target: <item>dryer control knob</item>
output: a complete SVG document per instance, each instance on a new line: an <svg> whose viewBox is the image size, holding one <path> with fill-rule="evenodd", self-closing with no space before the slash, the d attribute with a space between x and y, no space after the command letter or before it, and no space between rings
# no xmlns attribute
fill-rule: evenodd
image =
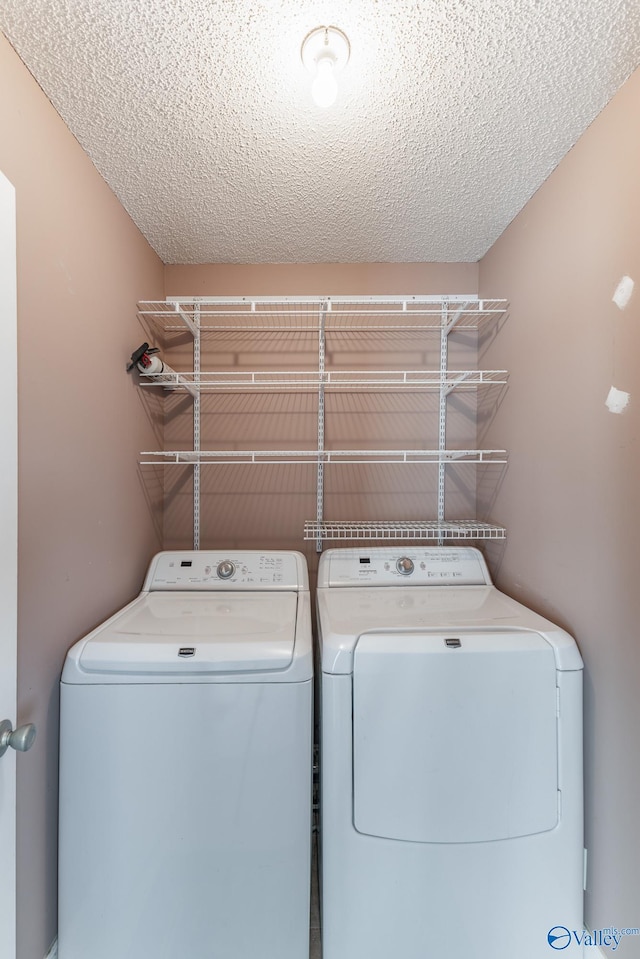
<svg viewBox="0 0 640 959"><path fill-rule="evenodd" d="M404 575L410 575L414 570L414 563L410 558L406 557L400 557L396 563L396 567L399 572Z"/></svg>
<svg viewBox="0 0 640 959"><path fill-rule="evenodd" d="M223 561L218 564L217 569L217 574L219 578L224 579L228 579L234 575L236 567L234 563L230 561Z"/></svg>

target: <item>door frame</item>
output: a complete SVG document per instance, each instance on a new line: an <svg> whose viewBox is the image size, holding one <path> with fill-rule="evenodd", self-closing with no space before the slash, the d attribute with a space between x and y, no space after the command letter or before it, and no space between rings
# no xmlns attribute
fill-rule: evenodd
<svg viewBox="0 0 640 959"><path fill-rule="evenodd" d="M14 187L0 170L0 351L1 363L0 388L0 434L3 452L3 467L0 473L0 633L0 720L9 719L15 728L17 721L17 369L17 287L16 264L16 204ZM9 748L0 761L0 956L12 959L16 957L16 752Z"/></svg>

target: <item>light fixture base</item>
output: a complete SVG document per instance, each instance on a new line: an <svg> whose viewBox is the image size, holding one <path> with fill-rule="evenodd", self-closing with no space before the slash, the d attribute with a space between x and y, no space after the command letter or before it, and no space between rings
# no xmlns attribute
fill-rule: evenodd
<svg viewBox="0 0 640 959"><path fill-rule="evenodd" d="M345 33L335 26L320 26L310 31L303 40L301 48L301 59L306 69L311 73L316 73L319 61L326 58L331 60L335 70L340 70L346 65L350 56L350 43Z"/></svg>

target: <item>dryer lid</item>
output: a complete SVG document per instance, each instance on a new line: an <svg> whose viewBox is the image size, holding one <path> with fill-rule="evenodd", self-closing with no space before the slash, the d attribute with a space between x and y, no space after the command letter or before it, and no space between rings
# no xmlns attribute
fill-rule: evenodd
<svg viewBox="0 0 640 959"><path fill-rule="evenodd" d="M286 669L292 663L295 641L298 596L293 592L247 592L241 593L153 593L145 594L89 636L79 656L80 670L89 673L149 674L269 672Z"/></svg>
<svg viewBox="0 0 640 959"><path fill-rule="evenodd" d="M574 639L562 629L491 586L397 587L374 588L366 586L358 588L318 588L317 595L322 671L326 673L349 673L353 671L353 658L358 637L363 633L373 631L393 632L397 637L406 632L447 630L451 636L485 630L538 633L553 647L557 670L576 670L582 668L582 661Z"/></svg>

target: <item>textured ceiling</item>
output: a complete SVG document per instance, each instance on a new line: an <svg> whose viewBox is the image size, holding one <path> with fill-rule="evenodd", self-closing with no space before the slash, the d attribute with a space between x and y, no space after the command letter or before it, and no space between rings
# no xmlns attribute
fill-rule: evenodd
<svg viewBox="0 0 640 959"><path fill-rule="evenodd" d="M488 249L640 61L640 5L637 0L235 0L0 0L0 26L110 186L163 260L172 263L227 262L476 261ZM309 94L310 79L300 61L300 43L310 28L333 22L350 36L352 58L340 77L339 101L327 112L314 107Z"/></svg>

